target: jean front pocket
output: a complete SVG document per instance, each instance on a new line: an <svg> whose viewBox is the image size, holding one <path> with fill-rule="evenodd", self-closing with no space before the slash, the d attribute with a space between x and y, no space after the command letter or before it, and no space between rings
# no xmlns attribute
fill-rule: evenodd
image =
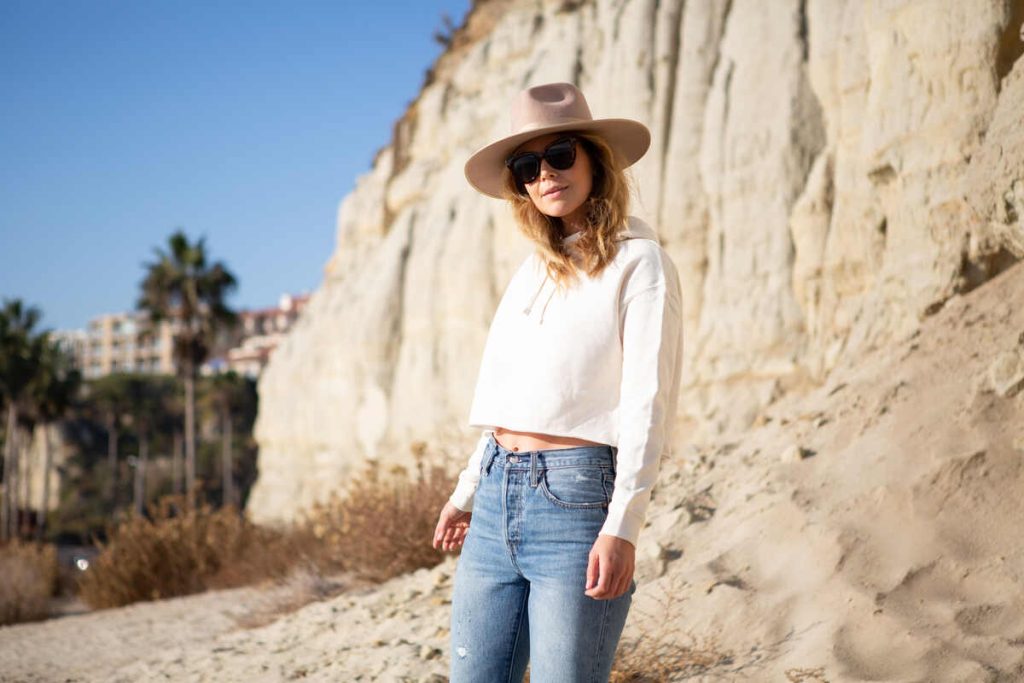
<svg viewBox="0 0 1024 683"><path fill-rule="evenodd" d="M609 467L597 465L578 465L546 468L539 479L539 487L546 498L558 506L571 509L604 507L609 504L614 483L614 476Z"/></svg>

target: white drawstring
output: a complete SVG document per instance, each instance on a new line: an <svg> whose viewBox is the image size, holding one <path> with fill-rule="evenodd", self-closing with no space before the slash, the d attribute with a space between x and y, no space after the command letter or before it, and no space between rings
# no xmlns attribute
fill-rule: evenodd
<svg viewBox="0 0 1024 683"><path fill-rule="evenodd" d="M537 290L531 299L528 305L522 311L524 315L529 315L532 309L534 303L540 292L547 280L547 274L541 282Z"/></svg>

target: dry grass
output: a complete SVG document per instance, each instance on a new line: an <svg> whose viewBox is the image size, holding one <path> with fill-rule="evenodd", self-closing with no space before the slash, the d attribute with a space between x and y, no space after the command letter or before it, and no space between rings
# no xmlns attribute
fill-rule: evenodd
<svg viewBox="0 0 1024 683"><path fill-rule="evenodd" d="M636 623L639 636L634 639L624 639L620 641L608 683L665 683L711 672L715 667L732 662L733 656L731 652L722 652L714 638L696 639L682 632L681 627L674 625L678 620L679 590L671 582L664 592L661 613L657 615L639 613L631 608L629 623ZM530 679L528 670L523 683L528 683ZM655 630L646 630L645 625L651 625Z"/></svg>
<svg viewBox="0 0 1024 683"><path fill-rule="evenodd" d="M788 680L792 683L829 683L823 667L811 668L794 668L788 669L784 672Z"/></svg>
<svg viewBox="0 0 1024 683"><path fill-rule="evenodd" d="M620 645L609 683L659 683L709 673L716 667L733 662L733 653L721 650L714 637L703 637L697 638L682 630L679 617L682 612L682 587L670 578L662 587L661 609L659 614L648 614L640 611L632 616L640 634L637 638L623 641ZM647 630L648 626L655 630Z"/></svg>
<svg viewBox="0 0 1024 683"><path fill-rule="evenodd" d="M345 493L313 508L306 517L305 529L316 541L311 544L319 549L315 563L324 571L345 571L358 578L378 582L425 567L433 567L445 558L430 543L439 513L455 484L455 478L436 465L427 472L424 463L424 444L418 443L413 446L416 474L412 477L404 466L395 466L383 474L378 463L372 460L353 480Z"/></svg>
<svg viewBox="0 0 1024 683"><path fill-rule="evenodd" d="M242 585L266 578L285 575L294 562L292 542L287 535L254 525L231 508L215 510L205 505L188 512L183 497L168 496L150 508L150 518L132 515L109 530L107 544L97 544L101 550L78 585L81 598L93 608L115 607L135 602L189 594L209 589Z"/></svg>
<svg viewBox="0 0 1024 683"><path fill-rule="evenodd" d="M0 625L11 624L47 618L49 614L49 602L55 588L57 575L57 559L55 546L43 545L15 540L0 546Z"/></svg>
<svg viewBox="0 0 1024 683"><path fill-rule="evenodd" d="M358 584L342 579L325 577L310 566L293 571L272 593L262 596L245 614L235 618L236 625L243 629L254 629L270 624L283 616L294 612L310 603L326 600L339 594Z"/></svg>
<svg viewBox="0 0 1024 683"><path fill-rule="evenodd" d="M230 508L215 510L207 505L188 512L183 497L167 496L149 510L149 517L132 516L107 530L108 543L99 545L100 552L79 584L81 599L94 608L114 607L134 602L196 593L208 589L241 586L267 579L283 579L295 571L321 576L344 573L354 581L380 582L416 569L435 566L445 557L430 544L437 517L456 481L438 465L425 472L425 445L417 442L413 447L417 475L410 476L407 469L397 465L383 475L377 462L369 463L361 474L353 478L347 492L313 508L299 524L280 530L257 526ZM301 592L286 608L292 609L322 597L319 591Z"/></svg>

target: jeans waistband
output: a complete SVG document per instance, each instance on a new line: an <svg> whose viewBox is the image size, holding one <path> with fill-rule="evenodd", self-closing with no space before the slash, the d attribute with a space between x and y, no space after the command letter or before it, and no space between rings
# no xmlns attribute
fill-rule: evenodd
<svg viewBox="0 0 1024 683"><path fill-rule="evenodd" d="M535 471L539 468L552 468L584 465L609 466L614 470L616 461L617 448L609 445L589 446L577 446L565 448L527 451L512 451L500 445L491 433L484 454L483 470L487 473L493 465L503 468L529 470Z"/></svg>

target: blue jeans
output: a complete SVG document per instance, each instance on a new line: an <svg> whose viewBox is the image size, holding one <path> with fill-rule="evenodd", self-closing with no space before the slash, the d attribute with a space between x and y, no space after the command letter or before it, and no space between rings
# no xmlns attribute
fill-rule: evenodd
<svg viewBox="0 0 1024 683"><path fill-rule="evenodd" d="M636 588L635 579L626 593L609 601L584 595L589 552L606 518L615 478L614 447L590 446L522 452L507 451L491 436L482 457L479 486L475 492L471 521L456 568L452 598L450 683L521 683L529 660L532 683L607 683L615 653Z"/></svg>

